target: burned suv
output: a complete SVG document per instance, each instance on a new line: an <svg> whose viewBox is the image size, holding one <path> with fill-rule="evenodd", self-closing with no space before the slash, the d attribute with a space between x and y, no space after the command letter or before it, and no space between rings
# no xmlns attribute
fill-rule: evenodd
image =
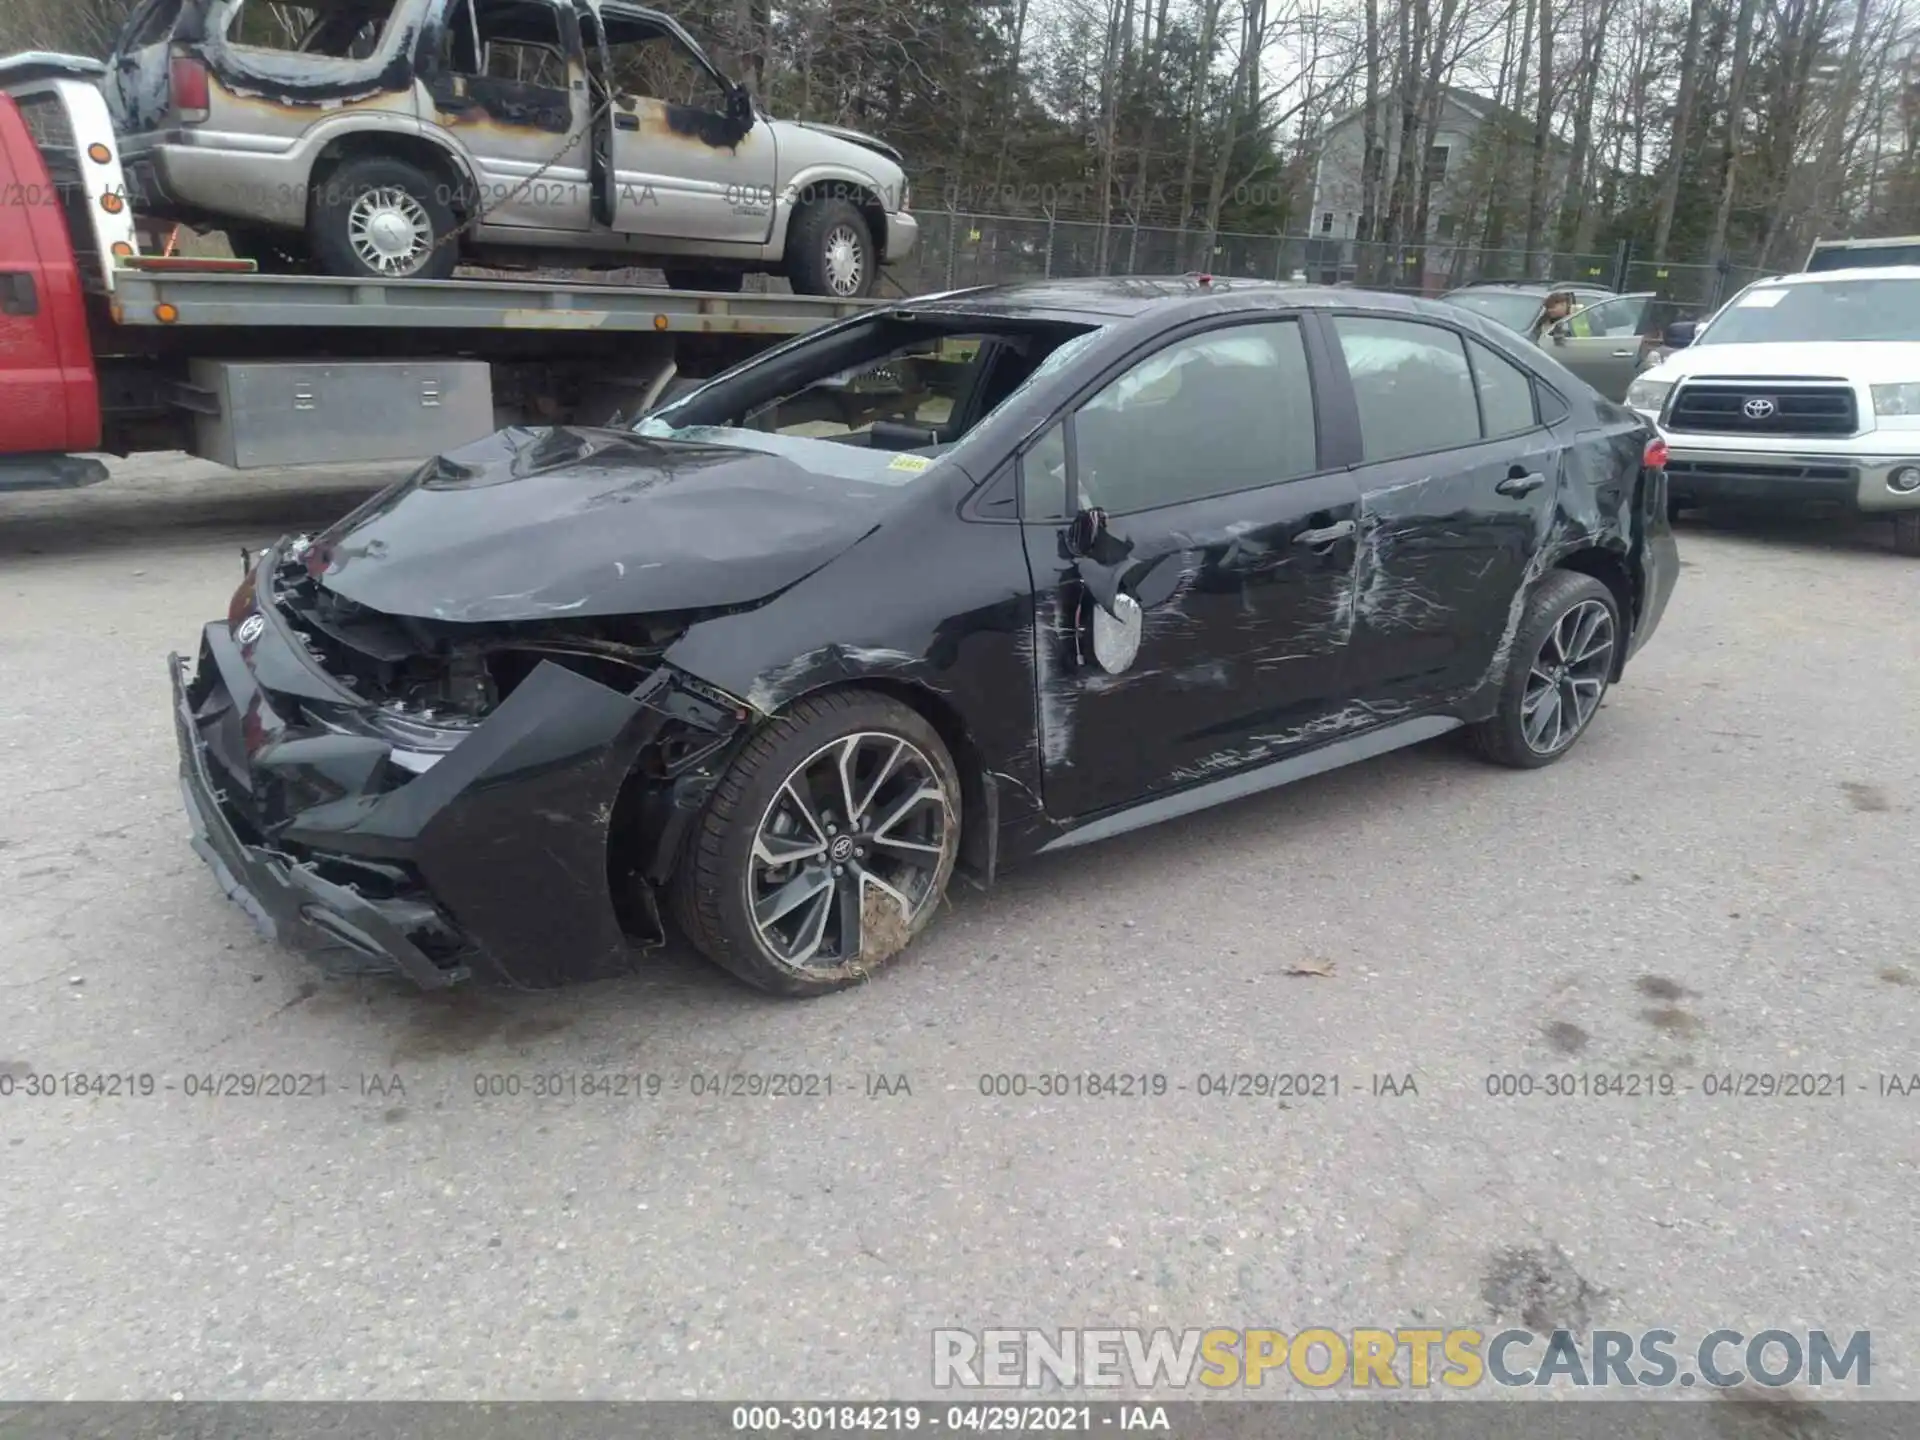
<svg viewBox="0 0 1920 1440"><path fill-rule="evenodd" d="M841 127L768 120L745 88L727 79L679 24L655 10L591 0L144 0L120 36L105 82L137 207L154 216L227 231L236 251L268 266L386 279L448 277L462 257L491 264L660 265L677 287L737 290L746 271L782 272L800 293L855 297L870 293L880 265L905 257L917 237L899 152Z"/></svg>

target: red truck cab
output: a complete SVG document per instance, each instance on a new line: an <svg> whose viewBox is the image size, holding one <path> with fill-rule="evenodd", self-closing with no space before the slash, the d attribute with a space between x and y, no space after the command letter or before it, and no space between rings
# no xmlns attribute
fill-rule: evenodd
<svg viewBox="0 0 1920 1440"><path fill-rule="evenodd" d="M90 483L106 475L99 461L75 457L102 447L102 409L88 316L88 265L99 270L109 290L116 257L134 255L132 222L110 124L88 67L98 63L66 57L32 55L9 58L0 68L11 93L0 93L0 297L0 490Z"/></svg>

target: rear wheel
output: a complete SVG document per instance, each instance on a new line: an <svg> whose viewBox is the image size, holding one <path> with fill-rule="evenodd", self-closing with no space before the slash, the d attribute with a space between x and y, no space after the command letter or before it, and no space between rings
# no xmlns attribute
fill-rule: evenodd
<svg viewBox="0 0 1920 1440"><path fill-rule="evenodd" d="M446 198L446 187L407 161L385 156L366 156L346 161L318 187L310 222L311 247L327 274L384 279L442 279L450 277L458 262L455 216Z"/></svg>
<svg viewBox="0 0 1920 1440"><path fill-rule="evenodd" d="M1616 602L1607 587L1587 574L1554 570L1533 591L1514 639L1508 671L1496 715L1472 728L1472 739L1485 758L1517 768L1540 768L1566 755L1588 727L1610 684L1620 645L1625 643Z"/></svg>
<svg viewBox="0 0 1920 1440"><path fill-rule="evenodd" d="M1920 557L1920 511L1897 513L1894 518L1894 538L1896 551L1904 556Z"/></svg>
<svg viewBox="0 0 1920 1440"><path fill-rule="evenodd" d="M858 983L898 956L930 922L947 888L957 853L961 822L960 784L952 759L936 731L914 710L888 697L855 689L802 700L751 740L713 794L675 874L673 900L681 928L704 955L759 989L790 996L822 995Z"/></svg>

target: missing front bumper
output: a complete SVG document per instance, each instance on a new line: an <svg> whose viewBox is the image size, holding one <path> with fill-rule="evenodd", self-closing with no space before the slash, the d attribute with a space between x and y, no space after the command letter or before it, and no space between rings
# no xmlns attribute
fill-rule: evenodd
<svg viewBox="0 0 1920 1440"><path fill-rule="evenodd" d="M206 742L200 734L187 693L186 662L177 653L169 657L182 792L194 847L230 900L242 909L266 938L324 954L345 952L364 962L388 966L424 988L445 988L471 975L465 963L442 964L425 946L442 955L462 949L464 941L429 900L412 898L373 899L321 875L315 862L242 840L213 775Z"/></svg>

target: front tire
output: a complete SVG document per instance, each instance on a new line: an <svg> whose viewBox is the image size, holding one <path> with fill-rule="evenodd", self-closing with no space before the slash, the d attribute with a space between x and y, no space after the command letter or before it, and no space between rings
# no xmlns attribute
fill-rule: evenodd
<svg viewBox="0 0 1920 1440"><path fill-rule="evenodd" d="M961 785L951 757L937 732L919 714L896 700L871 692L848 689L804 699L753 737L720 783L696 825L673 879L673 905L682 930L702 954L756 988L785 996L816 996L848 988L897 958L932 919L945 893L957 857L961 823Z"/></svg>
<svg viewBox="0 0 1920 1440"><path fill-rule="evenodd" d="M795 293L849 299L870 295L878 276L878 256L869 223L858 208L846 200L825 200L807 204L793 220L788 242L787 276Z"/></svg>
<svg viewBox="0 0 1920 1440"><path fill-rule="evenodd" d="M455 218L444 186L413 164L393 157L367 156L346 161L317 188L310 223L311 249L325 271L331 275L388 280L449 278L458 264Z"/></svg>
<svg viewBox="0 0 1920 1440"><path fill-rule="evenodd" d="M1472 742L1485 758L1514 768L1539 768L1561 759L1587 730L1609 687L1621 646L1626 643L1617 604L1608 588L1590 575L1561 570L1549 573L1529 598L1514 640L1496 714L1471 729Z"/></svg>

